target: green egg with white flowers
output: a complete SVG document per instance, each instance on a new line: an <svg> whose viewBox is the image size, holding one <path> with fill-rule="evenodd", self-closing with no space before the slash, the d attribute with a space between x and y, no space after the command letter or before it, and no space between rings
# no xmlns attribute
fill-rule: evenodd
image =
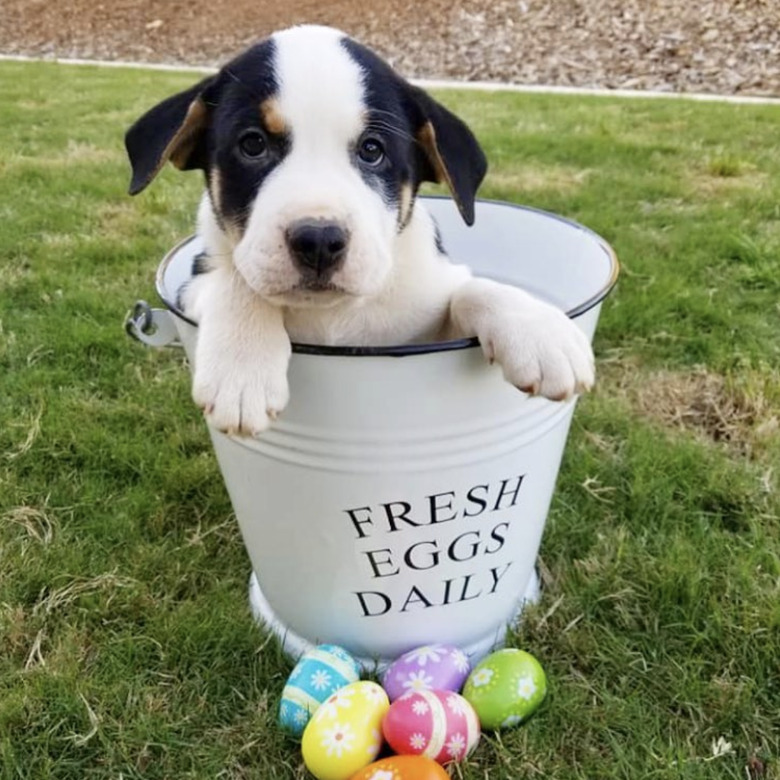
<svg viewBox="0 0 780 780"><path fill-rule="evenodd" d="M537 659L528 652L513 648L506 648L490 654L475 667L469 676L463 690L463 695L476 711L483 729L495 730L517 725L528 719L539 707L547 694L547 680L543 668Z"/></svg>

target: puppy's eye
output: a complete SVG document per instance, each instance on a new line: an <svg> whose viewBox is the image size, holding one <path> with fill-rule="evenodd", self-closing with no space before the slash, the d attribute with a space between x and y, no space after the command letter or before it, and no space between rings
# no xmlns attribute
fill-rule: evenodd
<svg viewBox="0 0 780 780"><path fill-rule="evenodd" d="M374 137L366 137L359 142L358 151L358 156L361 161L367 165L372 166L378 166L385 158L385 151L384 146L381 141Z"/></svg>
<svg viewBox="0 0 780 780"><path fill-rule="evenodd" d="M238 142L238 146L241 153L246 159L255 160L262 158L268 151L268 147L264 136L258 130L251 130L242 134Z"/></svg>

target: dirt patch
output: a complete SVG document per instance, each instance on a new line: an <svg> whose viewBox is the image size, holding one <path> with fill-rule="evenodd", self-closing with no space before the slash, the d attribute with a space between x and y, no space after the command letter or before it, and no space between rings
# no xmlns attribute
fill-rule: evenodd
<svg viewBox="0 0 780 780"><path fill-rule="evenodd" d="M92 0L4 0L0 23L0 52L49 56L142 60L156 62L217 65L259 37L291 24L309 22L335 25L379 50L408 76L498 80L525 83L765 95L780 95L780 4L775 0L502 0L438 0L365 3L354 0L289 0L285 4L268 0L234 0L228 4L207 0L115 0L109 3Z"/></svg>

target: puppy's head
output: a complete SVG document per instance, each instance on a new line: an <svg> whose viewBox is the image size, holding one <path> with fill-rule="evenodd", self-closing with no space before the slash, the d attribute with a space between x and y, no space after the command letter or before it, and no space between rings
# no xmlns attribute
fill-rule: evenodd
<svg viewBox="0 0 780 780"><path fill-rule="evenodd" d="M168 159L180 169L203 169L215 219L231 245L234 265L254 291L274 302L287 305L328 305L350 296L370 296L380 291L392 268L394 239L409 223L418 188L423 181L446 182L466 223L473 223L475 193L487 170L483 152L465 124L421 90L407 83L376 55L333 28L297 27L276 34L246 51L213 76L151 108L127 133L126 144L132 167L131 195L144 190Z"/></svg>

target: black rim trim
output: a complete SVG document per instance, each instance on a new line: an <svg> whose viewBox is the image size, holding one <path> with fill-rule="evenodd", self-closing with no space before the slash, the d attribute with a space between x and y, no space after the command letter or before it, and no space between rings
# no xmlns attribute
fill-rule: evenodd
<svg viewBox="0 0 780 780"><path fill-rule="evenodd" d="M475 337L440 342L373 347L357 346L327 346L292 342L292 352L298 354L339 356L382 356L399 357L452 351L479 347L479 340ZM612 247L598 234L575 221L544 210L493 199L479 199L478 202L502 206L540 214L576 228L594 237L611 260L611 274L605 285L597 294L565 313L569 318L574 319L584 314L602 302L614 287L618 278L620 267L618 259ZM178 252L195 239L194 235L183 240L166 254L158 269L156 277L156 290L163 304L176 316L194 327L198 327L197 323L185 315L174 301L169 300L164 284L164 273L172 259ZM421 196L421 200L451 200L448 196L431 195L433 196Z"/></svg>

